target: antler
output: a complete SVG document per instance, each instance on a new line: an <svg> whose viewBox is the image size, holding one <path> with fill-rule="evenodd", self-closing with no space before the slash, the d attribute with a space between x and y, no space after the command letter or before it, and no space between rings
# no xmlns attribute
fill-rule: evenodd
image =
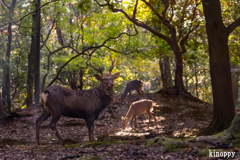
<svg viewBox="0 0 240 160"><path fill-rule="evenodd" d="M112 64L110 68L109 69L109 73L111 73L113 68L114 68L115 59L115 57L113 61L111 56L110 54L110 59L112 62Z"/></svg>
<svg viewBox="0 0 240 160"><path fill-rule="evenodd" d="M90 66L97 71L101 73L102 76L102 72L99 66L98 68L97 68L93 66L92 65L90 61L90 58L88 53L88 61Z"/></svg>

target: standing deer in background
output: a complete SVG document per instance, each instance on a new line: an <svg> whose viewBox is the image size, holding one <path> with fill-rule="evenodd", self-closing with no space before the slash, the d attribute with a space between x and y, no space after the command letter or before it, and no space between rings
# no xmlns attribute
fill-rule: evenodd
<svg viewBox="0 0 240 160"><path fill-rule="evenodd" d="M156 122L155 114L152 112L151 111L156 104L157 103L151 100L145 100L147 99L143 100L137 101L131 104L127 113L125 117L122 122L122 127L124 131L125 129L128 124L129 120L134 119L135 119L135 129L136 127L136 119L139 114L147 113L149 117L148 129L150 124L151 118L152 117L153 117L155 121L156 127L158 127L157 120ZM133 128L132 126L132 122L131 125L132 129Z"/></svg>
<svg viewBox="0 0 240 160"><path fill-rule="evenodd" d="M101 82L99 86L89 90L71 90L71 89L59 86L51 86L41 93L41 104L43 107L43 111L40 117L36 121L36 142L39 146L39 131L41 123L52 115L51 121L49 125L57 137L61 145L63 145L63 141L56 128L56 124L62 115L67 117L80 118L85 119L89 134L89 141L94 141L94 122L98 117L99 113L106 107L110 104L113 98L114 91L113 90L114 82L113 84L114 79L118 78L120 74L119 72L112 74L110 73L114 67L115 58L113 61L110 55L112 63L108 73L102 73L100 67L96 68L92 66L89 58L88 57L89 65L98 72L102 75L94 74L95 78Z"/></svg>
<svg viewBox="0 0 240 160"><path fill-rule="evenodd" d="M123 102L129 92L130 98L131 96L131 92L134 90L136 90L140 96L141 95L143 98L143 92L142 90L143 86L143 82L142 82L138 80L134 80L132 81L128 83L127 83L125 91L121 98Z"/></svg>

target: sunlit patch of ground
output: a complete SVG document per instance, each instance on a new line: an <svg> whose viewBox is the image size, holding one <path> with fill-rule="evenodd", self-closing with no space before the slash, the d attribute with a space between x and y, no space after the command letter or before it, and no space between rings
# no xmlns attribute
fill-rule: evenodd
<svg viewBox="0 0 240 160"><path fill-rule="evenodd" d="M176 99L177 100L168 99L164 98L155 100L151 94L145 94L148 98L158 102L158 107L154 107L154 110L158 125L157 129L153 119L151 119L150 127L147 128L149 121L148 116L144 115L139 115L137 119L137 128L132 129L130 123L129 123L127 128L123 132L121 121L121 116L125 116L128 110L129 104L127 104L127 99L123 104L121 101L119 96L116 97L115 103L111 105L107 108L99 115L99 119L95 121L95 137L104 134L106 134L113 138L123 140L127 140L138 139L136 140L149 139L158 136L187 138L196 136L200 129L205 127L210 123L212 116L212 109L211 105L202 104L191 102L187 102ZM38 108L39 109L28 109L21 112L18 114L23 114L26 112L32 114L32 116L22 117L16 117L1 126L0 140L8 139L21 140L21 144L14 144L8 145L7 142L4 146L0 147L0 155L11 154L8 150L13 151L20 152L18 158L33 159L39 156L42 160L41 156L51 159L57 159L57 157L65 155L83 152L88 152L85 154L99 154L97 150L93 150L89 151L85 150L80 147L76 147L71 150L63 149L59 148L58 140L49 126L51 117L42 123L40 131L40 141L43 146L51 148L45 152L44 150L39 151L35 144L35 120L40 116L42 109ZM62 116L57 125L57 129L64 140L66 140L67 144L84 143L88 142L88 131L84 120L75 118L70 118ZM148 153L148 157L153 157L157 155L159 151L155 153L154 146L153 148L152 155L149 154L151 149L142 149L144 153ZM124 154L128 152L128 147L124 146L120 146L119 154L120 153ZM32 148L28 150L33 150L37 153L28 152L24 152L26 147L30 147L31 145ZM138 100L137 96L133 94L133 100ZM24 143L24 149L19 148ZM60 149L53 149L54 146ZM109 147L111 153L113 149ZM30 157L24 157L24 154ZM104 154L105 158L108 153ZM131 159L128 155L127 157Z"/></svg>

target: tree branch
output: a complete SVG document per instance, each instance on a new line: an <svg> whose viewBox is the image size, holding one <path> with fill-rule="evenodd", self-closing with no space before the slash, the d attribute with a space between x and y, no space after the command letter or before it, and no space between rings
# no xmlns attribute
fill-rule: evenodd
<svg viewBox="0 0 240 160"><path fill-rule="evenodd" d="M77 50L70 46L65 46L58 49L51 53L52 54L64 48L69 48L73 49L76 53L79 53L78 54L69 59L64 65L62 65L57 73L57 74L53 80L48 84L48 88L50 86L56 81L62 70L62 69L74 59L81 55L83 55L83 54L87 55L89 54L84 54L86 53L85 52L90 50L93 49L94 49L89 55L90 57L97 49L98 49L104 46L109 40L116 39L120 38L122 35L130 35L130 34L123 32L124 33L120 33L117 37L111 37L105 40L101 45L97 46L92 46L92 45L88 47L81 52L79 52Z"/></svg>
<svg viewBox="0 0 240 160"><path fill-rule="evenodd" d="M111 9L114 12L120 12L129 20L136 25L141 27L144 28L160 38L164 39L171 47L172 45L171 39L168 36L164 35L161 33L160 33L149 26L143 22L137 19L132 18L122 9L118 9L114 8L114 6L107 1L106 4L100 4L97 0L93 0L100 6L108 6L110 10Z"/></svg>
<svg viewBox="0 0 240 160"><path fill-rule="evenodd" d="M158 18L164 22L164 21L168 23L170 22L167 20L156 11L150 3L145 0L141 0L156 14L156 15Z"/></svg>
<svg viewBox="0 0 240 160"><path fill-rule="evenodd" d="M41 51L42 48L46 43L50 35L52 30L53 30L55 22L55 21L54 19L53 24L49 32L48 33L48 34L45 40L40 48Z"/></svg>
<svg viewBox="0 0 240 160"><path fill-rule="evenodd" d="M238 27L240 26L240 18L239 18L236 20L227 27L227 31L229 35L232 31L233 31Z"/></svg>
<svg viewBox="0 0 240 160"><path fill-rule="evenodd" d="M3 3L0 3L3 9L7 12L7 11L3 5Z"/></svg>
<svg viewBox="0 0 240 160"><path fill-rule="evenodd" d="M136 19L136 14L137 10L138 0L136 0L136 2L133 13L133 19Z"/></svg>
<svg viewBox="0 0 240 160"><path fill-rule="evenodd" d="M3 4L9 9L11 7L7 5L4 1L5 0L2 0Z"/></svg>
<svg viewBox="0 0 240 160"><path fill-rule="evenodd" d="M46 3L41 6L34 11L31 12L25 15L21 18L20 19L13 22L9 22L8 24L1 25L0 28L4 27L5 26L10 24L14 24L22 20L26 17L30 15L31 14L35 13L36 12L43 7L51 3L56 1L57 0L53 0L51 1Z"/></svg>

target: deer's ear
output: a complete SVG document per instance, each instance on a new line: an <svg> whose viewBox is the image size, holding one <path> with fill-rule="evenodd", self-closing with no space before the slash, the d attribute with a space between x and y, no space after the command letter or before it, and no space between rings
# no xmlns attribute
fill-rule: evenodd
<svg viewBox="0 0 240 160"><path fill-rule="evenodd" d="M94 76L97 80L101 81L102 80L102 76L97 74L94 74Z"/></svg>
<svg viewBox="0 0 240 160"><path fill-rule="evenodd" d="M120 74L120 72L117 72L112 75L114 79L118 78Z"/></svg>

